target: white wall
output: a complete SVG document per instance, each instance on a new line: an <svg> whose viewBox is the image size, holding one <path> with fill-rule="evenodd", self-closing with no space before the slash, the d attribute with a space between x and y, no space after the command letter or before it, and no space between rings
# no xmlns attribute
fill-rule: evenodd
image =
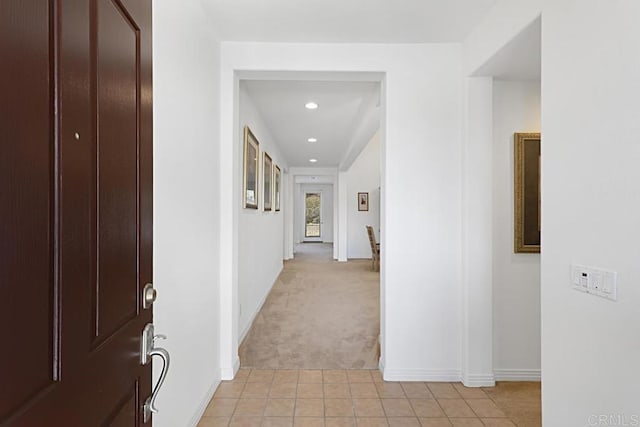
<svg viewBox="0 0 640 427"><path fill-rule="evenodd" d="M496 379L540 379L540 254L515 254L513 250L514 228L514 132L540 132L540 81L504 81L494 80L493 85L493 307L493 363Z"/></svg>
<svg viewBox="0 0 640 427"><path fill-rule="evenodd" d="M498 0L491 11L484 17L465 39L463 45L463 68L465 77L471 75L526 27L540 16L542 0Z"/></svg>
<svg viewBox="0 0 640 427"><path fill-rule="evenodd" d="M283 260L289 260L293 258L293 250L294 234L293 217L295 205L293 194L294 192L294 187L290 173L283 173L282 181L283 199L288 201L293 205L288 207L284 211L284 225Z"/></svg>
<svg viewBox="0 0 640 427"><path fill-rule="evenodd" d="M233 148L237 141L234 126L237 70L355 71L385 73L382 102L384 108L381 141L383 155L381 185L386 208L382 210L382 267L381 272L382 312L381 321L384 374L387 379L457 380L460 376L460 301L461 139L461 48L454 44L418 45L246 43L222 43L221 112L222 140L221 163L222 181L234 184L221 188L224 228L221 238L222 321L224 377L231 377L237 356L234 344L237 340L234 270L234 236L233 209L238 203L239 183L233 169L239 152ZM415 239L416 224L420 225L421 239Z"/></svg>
<svg viewBox="0 0 640 427"><path fill-rule="evenodd" d="M460 313L462 323L461 332L461 375L463 383L467 386L492 386L495 382L493 368L493 301L492 297L493 279L492 263L493 243L493 218L492 189L493 105L493 81L491 77L465 78L464 109L464 137L461 156L462 176L461 195L462 203L461 238L462 248L461 259L462 267Z"/></svg>
<svg viewBox="0 0 640 427"><path fill-rule="evenodd" d="M494 198L494 186L493 182L494 166L493 78L477 71L535 20L539 18L541 7L541 0L499 0L493 8L467 37L463 43L463 77L465 82L464 99L465 114L463 126L464 135L462 157L463 173L462 200L463 211L462 224L462 287L461 314L463 323L461 346L464 385L493 385L496 375L503 376L504 372L495 372L494 337L494 273L494 247L494 203L486 203Z"/></svg>
<svg viewBox="0 0 640 427"><path fill-rule="evenodd" d="M380 139L377 132L367 144L348 170L346 175L348 191L347 200L347 230L348 234L347 247L347 258L371 258L371 248L365 227L370 224L373 228L379 242L380 218ZM358 211L357 193L364 192L369 193L369 211Z"/></svg>
<svg viewBox="0 0 640 427"><path fill-rule="evenodd" d="M482 64L495 50L486 47L503 45L524 26L537 11L542 13L542 182L541 329L543 423L544 427L630 425L639 421L640 371L637 366L640 359L640 324L637 319L640 302L640 269L638 248L640 205L637 188L640 177L639 161L640 105L640 57L634 53L640 51L640 28L635 23L640 15L640 3L630 0L613 1L501 0L490 15L472 34L473 42L465 44L466 71L473 72L473 63ZM570 286L570 266L573 262L618 271L618 300L613 302L575 291Z"/></svg>
<svg viewBox="0 0 640 427"><path fill-rule="evenodd" d="M160 412L154 416L154 427L195 426L220 380L220 339L218 255L219 217L219 190L214 184L219 180L219 44L211 33L199 3L188 2L156 1L153 10L154 88L154 283L159 296L153 308L156 333L168 335L168 340L158 342L171 353L171 367L166 381L158 396L157 405ZM158 376L160 363L154 361L154 381Z"/></svg>
<svg viewBox="0 0 640 427"><path fill-rule="evenodd" d="M240 341L248 331L254 318L283 268L284 240L284 210L288 209L286 198L281 199L281 211L264 211L262 153L267 152L275 164L280 166L283 172L286 168L286 164L275 141L251 98L245 90L244 85L240 82L239 101L239 124L238 134L240 138L236 143L242 147L244 135L244 126L248 125L259 142L260 155L259 170L259 210L239 208L238 229L238 277L239 321ZM239 176L235 178L242 183L242 168L238 167ZM242 157L237 160L242 164ZM285 195L281 190L281 197Z"/></svg>
<svg viewBox="0 0 640 427"><path fill-rule="evenodd" d="M334 239L334 195L333 184L295 184L296 190L294 205L295 214L294 221L295 242L299 243L305 240L305 193L312 192L322 192L321 205L321 229L322 241L326 243L332 243Z"/></svg>
<svg viewBox="0 0 640 427"><path fill-rule="evenodd" d="M545 427L595 425L593 415L613 415L627 421L611 425L631 425L633 415L637 424L640 417L640 247L637 243L640 238L640 75L640 2L633 0L601 1L597 0L561 1L544 1L543 15L542 78L542 180L543 249L542 258L542 326L543 420ZM570 280L571 263L600 267L618 271L618 300L614 302L572 290Z"/></svg>
<svg viewBox="0 0 640 427"><path fill-rule="evenodd" d="M347 253L348 232L347 228L348 220L348 187L347 172L343 171L338 171L337 184L336 210L337 222L337 245L334 245L334 254L337 254L337 260L340 262L348 262ZM381 316L384 316L385 312L381 310Z"/></svg>

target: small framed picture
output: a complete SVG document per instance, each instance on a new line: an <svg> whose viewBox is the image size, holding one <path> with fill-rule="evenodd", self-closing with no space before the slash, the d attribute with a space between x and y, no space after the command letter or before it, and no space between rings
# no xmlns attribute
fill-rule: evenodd
<svg viewBox="0 0 640 427"><path fill-rule="evenodd" d="M515 133L514 140L515 145L514 150L515 157L514 180L515 199L514 214L514 253L540 253L541 235L541 195L540 176L541 140L540 133Z"/></svg>
<svg viewBox="0 0 640 427"><path fill-rule="evenodd" d="M243 207L250 209L258 209L258 187L259 143L247 125L244 129L244 151L243 174Z"/></svg>
<svg viewBox="0 0 640 427"><path fill-rule="evenodd" d="M273 164L272 159L265 151L263 154L263 198L264 196L263 209L265 211L272 211L273 185Z"/></svg>
<svg viewBox="0 0 640 427"><path fill-rule="evenodd" d="M369 193L365 192L359 192L358 195L358 211L369 211Z"/></svg>
<svg viewBox="0 0 640 427"><path fill-rule="evenodd" d="M274 168L274 198L275 210L276 212L281 210L280 206L281 192L281 170L279 166L275 165Z"/></svg>

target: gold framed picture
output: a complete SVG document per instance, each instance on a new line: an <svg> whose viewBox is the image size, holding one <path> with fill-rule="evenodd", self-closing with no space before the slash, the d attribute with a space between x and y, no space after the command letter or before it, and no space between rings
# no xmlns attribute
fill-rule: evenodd
<svg viewBox="0 0 640 427"><path fill-rule="evenodd" d="M541 142L540 133L515 133L514 140L514 253L540 253L541 243L541 183L540 179L541 167Z"/></svg>
<svg viewBox="0 0 640 427"><path fill-rule="evenodd" d="M281 170L279 166L275 165L274 168L274 207L276 212L281 210L280 203L281 205Z"/></svg>
<svg viewBox="0 0 640 427"><path fill-rule="evenodd" d="M243 174L243 207L249 209L258 209L258 191L259 147L259 143L247 125L244 130L244 151Z"/></svg>
<svg viewBox="0 0 640 427"><path fill-rule="evenodd" d="M358 211L369 211L369 193L365 192L359 192L358 195Z"/></svg>
<svg viewBox="0 0 640 427"><path fill-rule="evenodd" d="M273 164L272 159L265 151L263 154L263 210L266 211L272 211L273 185Z"/></svg>

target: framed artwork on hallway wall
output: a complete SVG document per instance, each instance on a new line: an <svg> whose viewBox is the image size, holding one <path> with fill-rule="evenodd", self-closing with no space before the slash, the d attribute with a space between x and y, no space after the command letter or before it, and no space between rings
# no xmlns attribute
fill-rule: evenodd
<svg viewBox="0 0 640 427"><path fill-rule="evenodd" d="M272 159L265 151L263 154L263 201L264 199L263 210L266 211L272 211L273 187L273 164Z"/></svg>
<svg viewBox="0 0 640 427"><path fill-rule="evenodd" d="M359 192L358 195L358 211L369 211L369 193L365 192Z"/></svg>
<svg viewBox="0 0 640 427"><path fill-rule="evenodd" d="M540 253L541 235L541 187L540 183L541 161L541 144L540 133L515 133L514 138L514 237L514 253Z"/></svg>
<svg viewBox="0 0 640 427"><path fill-rule="evenodd" d="M259 143L247 125L244 129L244 150L243 173L243 194L242 198L243 202L243 207L249 209L258 209L258 187L259 153Z"/></svg>
<svg viewBox="0 0 640 427"><path fill-rule="evenodd" d="M276 212L280 211L281 193L281 170L279 166L275 165L274 168L274 208Z"/></svg>

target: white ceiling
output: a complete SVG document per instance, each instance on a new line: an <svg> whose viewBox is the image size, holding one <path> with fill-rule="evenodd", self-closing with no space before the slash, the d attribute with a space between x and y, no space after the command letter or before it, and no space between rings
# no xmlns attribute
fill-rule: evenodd
<svg viewBox="0 0 640 427"><path fill-rule="evenodd" d="M473 74L477 76L492 76L497 79L506 80L541 80L541 19L539 18L534 21L508 43Z"/></svg>
<svg viewBox="0 0 640 427"><path fill-rule="evenodd" d="M462 41L497 0L267 0L202 0L213 22L214 31L223 41L298 42L348 42L414 43Z"/></svg>
<svg viewBox="0 0 640 427"><path fill-rule="evenodd" d="M378 103L379 93L379 83L369 82L255 80L244 80L240 83L242 89L246 90L259 112L290 167L337 167L348 155L357 128L364 116L371 113ZM310 101L316 102L320 107L315 110L307 110L304 105ZM308 143L307 138L317 138L318 142ZM318 159L317 163L309 163L310 158Z"/></svg>
<svg viewBox="0 0 640 427"><path fill-rule="evenodd" d="M332 184L336 181L333 175L296 175L294 178L294 182L297 184Z"/></svg>

